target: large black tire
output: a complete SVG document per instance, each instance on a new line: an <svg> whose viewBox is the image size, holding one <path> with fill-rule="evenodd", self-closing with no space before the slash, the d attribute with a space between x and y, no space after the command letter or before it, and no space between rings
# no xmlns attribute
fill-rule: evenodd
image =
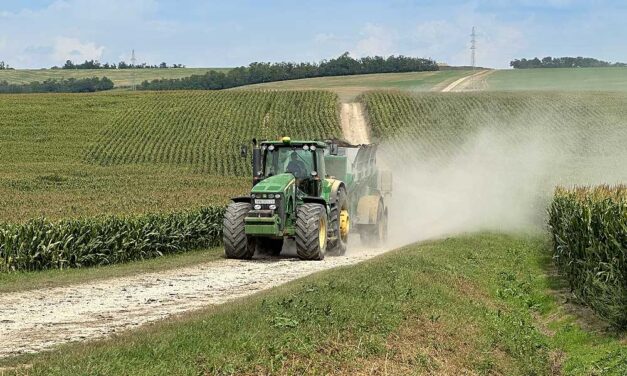
<svg viewBox="0 0 627 376"><path fill-rule="evenodd" d="M223 222L223 239L226 258L245 259L251 259L255 251L255 238L246 235L244 219L251 208L251 204L238 202L232 203L227 207Z"/></svg>
<svg viewBox="0 0 627 376"><path fill-rule="evenodd" d="M257 238L257 250L261 253L274 256L278 256L281 252L283 246L284 240L283 238L276 239L270 238Z"/></svg>
<svg viewBox="0 0 627 376"><path fill-rule="evenodd" d="M297 210L297 216L295 236L296 248L298 257L303 260L323 260L325 255L327 246L327 237L328 227L326 210L323 205L311 203L307 203L299 206Z"/></svg>
<svg viewBox="0 0 627 376"><path fill-rule="evenodd" d="M332 255L339 256L343 255L346 253L348 238L348 233L342 234L340 230L340 214L342 210L348 210L348 200L346 192L344 188L340 188L338 192L337 201L331 206L329 218L330 226L333 232L335 239L329 240L328 253Z"/></svg>

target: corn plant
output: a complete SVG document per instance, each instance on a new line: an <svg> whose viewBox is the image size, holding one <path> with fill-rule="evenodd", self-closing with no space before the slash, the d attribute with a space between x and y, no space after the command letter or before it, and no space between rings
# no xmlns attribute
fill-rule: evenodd
<svg viewBox="0 0 627 376"><path fill-rule="evenodd" d="M22 224L0 224L0 271L27 271L84 267L113 264L156 257L164 255L217 245L221 239L221 226L224 207L206 207L199 210L168 214L159 214L130 217L110 217L91 219L73 219L53 222L42 219L35 219Z"/></svg>
<svg viewBox="0 0 627 376"><path fill-rule="evenodd" d="M552 235L554 248L554 258L559 270L568 281L573 292L577 299L594 309L599 315L618 327L627 328L627 186L599 186L594 188L578 187L571 189L557 188L549 212L549 224Z"/></svg>

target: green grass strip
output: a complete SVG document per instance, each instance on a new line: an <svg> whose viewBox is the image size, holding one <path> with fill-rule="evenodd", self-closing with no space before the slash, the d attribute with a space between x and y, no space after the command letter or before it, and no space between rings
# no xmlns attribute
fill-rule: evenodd
<svg viewBox="0 0 627 376"><path fill-rule="evenodd" d="M576 318L555 303L550 286L555 282L547 273L552 263L547 239L490 234L479 234L406 247L352 267L343 267L304 278L253 297L151 325L103 341L63 346L52 352L0 361L6 368L26 363L28 370L18 369L31 375L103 375L126 374L140 375L257 374L380 374L460 373L525 375L542 375L560 371L570 374L626 374L627 362L623 339L616 335L581 330Z"/></svg>

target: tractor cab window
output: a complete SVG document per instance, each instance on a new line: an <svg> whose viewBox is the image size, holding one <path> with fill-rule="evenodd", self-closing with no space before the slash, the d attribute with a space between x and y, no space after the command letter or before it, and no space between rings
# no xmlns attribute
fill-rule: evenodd
<svg viewBox="0 0 627 376"><path fill-rule="evenodd" d="M313 153L309 150L305 150L301 147L285 147L268 147L266 155L265 171L265 176L270 176L282 173L291 173L298 179L306 179L310 177L311 173L314 169Z"/></svg>

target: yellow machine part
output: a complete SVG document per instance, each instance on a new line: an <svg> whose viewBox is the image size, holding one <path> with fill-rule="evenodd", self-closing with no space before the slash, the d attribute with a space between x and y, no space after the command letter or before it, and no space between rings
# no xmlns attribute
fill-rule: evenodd
<svg viewBox="0 0 627 376"><path fill-rule="evenodd" d="M345 210L341 210L340 215L340 234L342 238L345 238L348 234L350 230L350 223L348 210L343 209Z"/></svg>
<svg viewBox="0 0 627 376"><path fill-rule="evenodd" d="M358 203L357 212L357 217L355 223L362 224L377 224L377 218L378 210L380 203L380 197L373 195L361 197Z"/></svg>

